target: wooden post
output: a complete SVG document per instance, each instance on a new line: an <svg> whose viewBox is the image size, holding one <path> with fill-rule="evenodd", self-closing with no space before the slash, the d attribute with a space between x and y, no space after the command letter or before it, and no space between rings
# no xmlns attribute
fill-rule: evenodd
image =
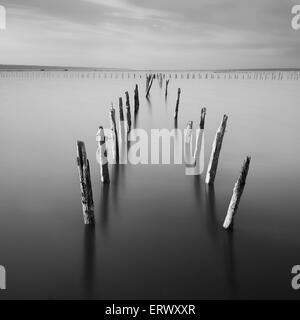
<svg viewBox="0 0 300 320"><path fill-rule="evenodd" d="M146 97L147 99L150 93L151 88L153 83L154 77L153 75L150 75L150 78L149 83L147 88Z"/></svg>
<svg viewBox="0 0 300 320"><path fill-rule="evenodd" d="M95 223L94 210L94 206L92 188L90 173L90 169L89 162L87 158L86 150L84 142L78 140L77 145L77 163L79 175L81 190L81 198L83 213L84 223L87 225L94 225Z"/></svg>
<svg viewBox="0 0 300 320"><path fill-rule="evenodd" d="M212 185L210 184L214 184L214 182L217 170L220 153L222 146L224 136L226 128L228 117L227 115L224 115L220 126L216 134L215 139L213 144L211 156L206 177L206 183Z"/></svg>
<svg viewBox="0 0 300 320"><path fill-rule="evenodd" d="M233 194L230 202L225 220L223 226L225 229L229 229L233 227L234 221L234 217L237 212L241 197L243 193L249 169L251 159L252 158L248 156L244 161L240 175L235 185L233 190Z"/></svg>
<svg viewBox="0 0 300 320"><path fill-rule="evenodd" d="M146 76L146 83L145 92L147 93L150 81L149 75L147 73Z"/></svg>
<svg viewBox="0 0 300 320"><path fill-rule="evenodd" d="M119 164L119 150L118 135L116 126L115 109L112 104L110 111L111 128L112 132L113 146L113 151L114 157L116 164Z"/></svg>
<svg viewBox="0 0 300 320"><path fill-rule="evenodd" d="M168 88L170 80L168 80L170 79L166 80L165 95L165 98L167 98L168 94Z"/></svg>
<svg viewBox="0 0 300 320"><path fill-rule="evenodd" d="M106 184L110 183L109 172L108 165L107 152L106 145L106 141L103 127L100 126L96 136L96 140L98 144L97 157L97 159L100 165L100 174L102 183Z"/></svg>
<svg viewBox="0 0 300 320"><path fill-rule="evenodd" d="M163 82L163 77L161 72L159 75L159 84L160 88L162 88Z"/></svg>
<svg viewBox="0 0 300 320"><path fill-rule="evenodd" d="M131 118L130 101L129 97L129 93L127 92L125 92L126 98L126 106L127 122L127 126L128 126L127 130L128 134L131 130L131 124L132 126Z"/></svg>
<svg viewBox="0 0 300 320"><path fill-rule="evenodd" d="M181 93L181 89L179 87L178 91L178 95L176 105L175 112L175 116L174 117L176 121L178 119L178 115L180 100Z"/></svg>
<svg viewBox="0 0 300 320"><path fill-rule="evenodd" d="M121 143L125 143L126 141L126 137L127 135L125 127L124 115L123 108L123 101L121 97L119 99L119 125L120 137Z"/></svg>
<svg viewBox="0 0 300 320"><path fill-rule="evenodd" d="M202 108L201 111L200 125L200 129L203 130L204 130L205 126L206 110L206 108Z"/></svg>
<svg viewBox="0 0 300 320"><path fill-rule="evenodd" d="M134 91L134 110L135 114L137 114L139 110L140 103L139 100L139 91L137 83Z"/></svg>

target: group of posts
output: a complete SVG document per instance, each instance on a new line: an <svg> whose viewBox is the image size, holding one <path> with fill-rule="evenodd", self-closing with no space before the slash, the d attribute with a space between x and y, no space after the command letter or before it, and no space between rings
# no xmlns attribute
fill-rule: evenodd
<svg viewBox="0 0 300 320"><path fill-rule="evenodd" d="M193 124L192 120L188 122L185 132L185 158L187 170L186 171L188 175L190 174L194 175L200 173L204 167L204 156L201 162L200 159L200 153L204 146L204 142L203 142L205 122L206 112L206 108L202 108L200 120L195 149L194 156L192 156L192 151L191 141ZM241 171L237 181L234 187L232 196L223 225L224 229L232 229L234 222L234 216L236 215L243 191L245 186L250 164L251 157L247 156L243 163ZM222 146L227 124L228 116L224 114L220 125L215 136L213 144L205 180L205 183L210 186L214 185L216 175Z"/></svg>
<svg viewBox="0 0 300 320"><path fill-rule="evenodd" d="M81 199L83 212L84 222L87 225L95 225L94 208L93 197L89 161L87 158L85 143L81 141L77 141L77 161L81 190ZM111 135L113 142L113 156L116 164L119 164L120 160L120 155L121 145L125 145L127 142L127 137L131 130L132 122L131 111L131 107L129 94L126 90L125 94L126 106L126 117L127 121L125 122L122 97L119 98L119 118L120 142L118 136L116 118L116 111L113 105L111 106L110 111ZM101 181L104 185L110 183L109 171L107 157L106 139L103 126L100 126L96 136L96 140L98 145L97 154L97 160L100 165L100 171ZM138 113L140 105L138 84L136 85L134 91L134 115ZM126 123L128 127L124 127Z"/></svg>
<svg viewBox="0 0 300 320"><path fill-rule="evenodd" d="M93 196L91 182L89 161L88 161L84 142L78 140L77 145L77 160L81 189L81 194L84 223L93 225L95 222ZM206 108L202 108L199 125L197 132L196 145L194 153L192 153L191 141L193 122L188 123L185 133L185 158L187 170L187 174L196 175L200 174L204 168L204 156L200 162L200 155L204 148L204 134L206 114ZM127 142L127 137L131 130L132 123L131 114L131 109L129 93L125 91L126 105L126 123L124 114L122 97L119 98L119 120L120 142L118 137L115 107L111 106L110 113L111 131L113 143L113 156L116 164L120 163L120 151ZM234 223L234 219L243 193L250 165L251 157L247 156L244 162L238 179L234 187L232 196L223 225L224 229L231 229ZM214 185L216 175L222 146L227 124L228 116L224 115L213 142L212 149L205 180L206 184L210 186ZM100 172L102 184L110 184L107 156L106 139L103 127L100 126L97 135L98 150L97 151L97 159L100 165ZM157 77L161 86L163 81L161 75L148 74L146 78L146 98L148 99L155 78ZM134 91L134 113L137 114L140 106L138 85L136 85ZM181 93L180 87L178 91L174 117L176 128L177 124ZM167 99L168 93L169 80L166 80L165 96Z"/></svg>

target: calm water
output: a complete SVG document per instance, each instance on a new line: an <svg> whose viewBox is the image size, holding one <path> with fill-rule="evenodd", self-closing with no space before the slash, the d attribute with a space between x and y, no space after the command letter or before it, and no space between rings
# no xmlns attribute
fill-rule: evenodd
<svg viewBox="0 0 300 320"><path fill-rule="evenodd" d="M46 78L40 75L16 74L0 79L1 115L0 220L0 264L7 268L7 292L0 292L0 298L38 298L49 299L72 298L127 299L165 298L174 299L283 298L300 298L300 293L291 290L291 267L300 263L300 196L300 154L299 149L300 81L288 79L279 80L177 79L171 78L168 102L164 98L164 92L155 80L149 103L144 99L145 77L109 79L77 76L65 78L61 72ZM184 166L169 165L111 167L111 187L103 189L99 181L99 167L95 160L96 145L95 136L98 126L109 127L109 109L111 101L117 105L118 99L127 89L132 96L135 83L140 85L141 104L136 126L143 128L172 128L174 111L178 86L182 89L182 95L178 126L183 129L189 120L199 121L201 107L207 106L205 158L207 165L214 136L223 114L228 114L229 119L214 189L207 189L202 178L184 176ZM77 139L85 140L90 161L97 223L94 230L83 225L78 176L75 161ZM252 156L250 172L233 233L223 232L222 225L236 180L243 160L247 154Z"/></svg>

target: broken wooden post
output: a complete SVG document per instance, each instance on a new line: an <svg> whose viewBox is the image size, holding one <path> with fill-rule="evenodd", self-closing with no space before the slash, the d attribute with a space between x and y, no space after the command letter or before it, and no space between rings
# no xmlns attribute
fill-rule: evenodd
<svg viewBox="0 0 300 320"><path fill-rule="evenodd" d="M239 203L244 190L249 169L251 159L252 158L248 156L244 161L240 175L235 185L233 190L233 194L230 202L225 220L223 226L223 228L228 229L232 228L234 223L234 217L238 209Z"/></svg>
<svg viewBox="0 0 300 320"><path fill-rule="evenodd" d="M134 92L134 111L136 115L138 113L140 104L139 99L139 92L138 85L136 84Z"/></svg>
<svg viewBox="0 0 300 320"><path fill-rule="evenodd" d="M127 133L126 133L124 117L123 106L123 101L121 97L119 99L119 125L120 137L121 143L125 143L127 138Z"/></svg>
<svg viewBox="0 0 300 320"><path fill-rule="evenodd" d="M146 97L147 99L150 93L151 88L154 80L154 76L152 75L150 75L150 78L149 83L147 88Z"/></svg>
<svg viewBox="0 0 300 320"><path fill-rule="evenodd" d="M181 90L182 89L178 88L178 95L176 105L175 112L175 116L174 117L176 121L178 118L179 105L180 103Z"/></svg>
<svg viewBox="0 0 300 320"><path fill-rule="evenodd" d="M130 101L129 97L129 93L127 92L125 92L126 98L126 106L127 122L127 132L129 133L131 130L131 124L132 126L131 118Z"/></svg>
<svg viewBox="0 0 300 320"><path fill-rule="evenodd" d="M197 129L197 133L196 144L194 153L193 157L193 161L191 165L186 167L186 175L199 175L203 172L204 168L204 130L205 126L206 108L202 108L201 111L201 115L199 129Z"/></svg>
<svg viewBox="0 0 300 320"><path fill-rule="evenodd" d="M92 188L90 173L90 169L89 162L87 158L86 150L84 142L78 140L77 145L77 163L79 175L81 190L81 198L83 213L84 223L87 225L94 225L95 223L94 210L94 206Z"/></svg>
<svg viewBox="0 0 300 320"><path fill-rule="evenodd" d="M110 111L110 117L112 134L113 144L113 153L114 159L116 164L119 164L119 150L118 135L116 126L115 109L112 104Z"/></svg>
<svg viewBox="0 0 300 320"><path fill-rule="evenodd" d="M185 163L187 167L191 166L193 162L192 151L192 140L193 136L192 135L193 125L193 121L189 121L185 130L184 145L184 155Z"/></svg>
<svg viewBox="0 0 300 320"><path fill-rule="evenodd" d="M170 80L168 80L170 79L166 80L165 95L165 98L167 98L168 94L168 88Z"/></svg>
<svg viewBox="0 0 300 320"><path fill-rule="evenodd" d="M103 127L100 126L96 136L96 140L98 144L97 157L97 159L100 165L100 174L102 183L106 184L110 183L109 172L107 154L106 144L106 140Z"/></svg>
<svg viewBox="0 0 300 320"><path fill-rule="evenodd" d="M224 115L220 126L216 134L212 149L212 151L210 161L208 167L206 178L206 183L212 185L210 184L214 184L214 182L217 170L220 153L222 146L224 136L226 128L228 117L227 115Z"/></svg>

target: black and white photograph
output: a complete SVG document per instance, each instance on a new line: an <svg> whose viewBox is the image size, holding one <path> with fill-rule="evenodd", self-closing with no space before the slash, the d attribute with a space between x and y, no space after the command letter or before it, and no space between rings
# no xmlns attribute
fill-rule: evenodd
<svg viewBox="0 0 300 320"><path fill-rule="evenodd" d="M128 319L141 316L184 315L202 317L196 301L224 302L237 301L300 300L300 0L0 0L0 134L1 138L0 195L0 300L95 300L104 302L102 315L108 319L113 316Z"/></svg>

